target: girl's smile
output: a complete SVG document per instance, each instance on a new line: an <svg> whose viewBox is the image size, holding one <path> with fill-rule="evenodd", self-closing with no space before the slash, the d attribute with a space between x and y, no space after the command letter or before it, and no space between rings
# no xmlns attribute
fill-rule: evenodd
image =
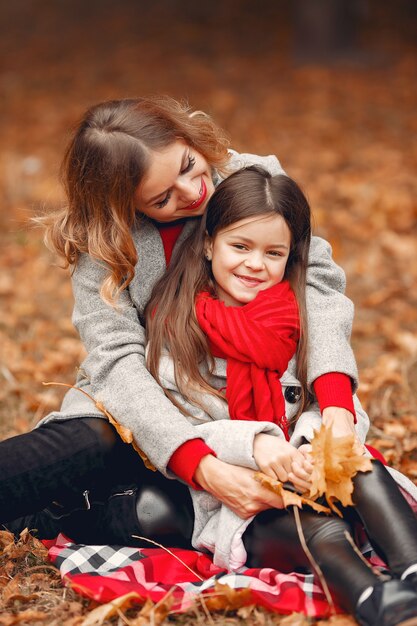
<svg viewBox="0 0 417 626"><path fill-rule="evenodd" d="M229 306L242 306L255 298L259 291L270 288L283 280L287 261L290 252L291 240L290 230L282 216L275 214L266 214L262 216L251 217L242 220L225 229L221 230L212 238L207 236L206 245L206 256L211 262L212 273L216 283L216 289L219 299Z"/></svg>
<svg viewBox="0 0 417 626"><path fill-rule="evenodd" d="M135 199L138 210L157 222L170 222L186 217L198 216L203 214L209 199L214 191L214 187L211 175L211 169L203 155L193 149L182 140L178 140L163 150L152 152L149 168L142 182L135 193Z"/></svg>

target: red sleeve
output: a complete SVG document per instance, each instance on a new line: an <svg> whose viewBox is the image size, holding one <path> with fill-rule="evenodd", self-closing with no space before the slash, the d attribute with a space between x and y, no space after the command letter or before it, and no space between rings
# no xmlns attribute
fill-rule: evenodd
<svg viewBox="0 0 417 626"><path fill-rule="evenodd" d="M194 479L194 474L202 458L209 454L216 456L214 451L210 449L202 439L194 439L186 442L179 447L172 455L168 465L170 470L192 487L197 490L201 490L200 486Z"/></svg>
<svg viewBox="0 0 417 626"><path fill-rule="evenodd" d="M326 408L332 406L344 408L353 414L355 423L356 423L356 414L353 402L351 381L350 377L344 374L336 372L331 372L318 377L313 384L314 389L319 405L321 413Z"/></svg>

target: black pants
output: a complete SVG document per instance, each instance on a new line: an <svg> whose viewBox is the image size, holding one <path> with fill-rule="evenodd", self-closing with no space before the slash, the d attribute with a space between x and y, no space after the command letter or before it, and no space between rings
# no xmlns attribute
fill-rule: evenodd
<svg viewBox="0 0 417 626"><path fill-rule="evenodd" d="M81 418L58 422L52 422L30 432L0 442L0 524L17 534L27 527L42 539L55 537L61 531L77 541L87 543L106 543L149 546L151 544L132 539L132 535L144 536L167 545L189 548L193 524L192 505L188 488L180 482L169 480L159 473L148 470L132 447L122 442L113 428L107 421L95 418Z"/></svg>
<svg viewBox="0 0 417 626"><path fill-rule="evenodd" d="M192 506L188 488L177 481L171 481L146 469L133 449L121 441L113 429L106 421L94 418L84 418L48 424L28 433L0 442L0 523L17 534L26 527L36 529L39 538L52 538L61 531L78 542L149 546L146 542L133 539L132 534L146 537L167 545L189 548L193 522ZM358 516L376 550L389 565L394 574L400 575L410 565L417 562L417 520L389 474L379 462L374 462L374 472L356 475L354 497L356 508L345 509L345 520L319 515L306 509L300 512L305 537L310 550L322 570L331 591L342 607L352 612L362 591L376 582L376 577L355 552L345 536ZM275 567L283 571L310 567L299 540L293 514L285 511L269 510L257 516L243 536L249 559L248 564L253 567Z"/></svg>
<svg viewBox="0 0 417 626"><path fill-rule="evenodd" d="M358 520L362 523L375 550L389 566L393 574L399 576L412 564L417 563L417 519L392 478L379 461L374 461L372 473L360 473L355 477L353 499L356 506L344 509L344 520L334 516L327 517L307 509L300 511L301 523L308 548L321 569L332 594L342 607L352 614L362 592L377 582L377 577L354 550L345 533L352 537L352 527ZM294 516L291 511L268 510L258 515L242 537L248 553L248 564L252 567L272 567L288 573L297 569L312 570L300 542Z"/></svg>

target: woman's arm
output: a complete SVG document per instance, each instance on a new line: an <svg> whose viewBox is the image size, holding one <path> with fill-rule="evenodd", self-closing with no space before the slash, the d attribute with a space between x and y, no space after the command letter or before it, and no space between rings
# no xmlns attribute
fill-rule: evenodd
<svg viewBox="0 0 417 626"><path fill-rule="evenodd" d="M254 470L226 463L211 455L203 457L195 474L195 479L205 491L210 493L236 513L241 518L246 519L264 510L271 508L283 508L282 498L259 484L254 478Z"/></svg>
<svg viewBox="0 0 417 626"><path fill-rule="evenodd" d="M166 397L160 387L145 368L145 335L128 290L122 292L116 308L105 303L100 296L100 287L106 270L87 255L82 255L72 277L75 302L73 320L87 351L87 356L81 367L90 384L90 391L95 400L101 402L117 421L132 431L135 441L159 470L166 474L168 463L174 451L185 442L196 438L195 429Z"/></svg>
<svg viewBox="0 0 417 626"><path fill-rule="evenodd" d="M351 381L353 393L356 389L358 384L358 376L356 363L350 343L354 309L353 304L344 294L345 286L345 276L343 270L332 261L330 244L318 237L313 237L310 248L307 276L306 298L309 336L308 349L307 378L310 387L318 377L334 372L347 375Z"/></svg>
<svg viewBox="0 0 417 626"><path fill-rule="evenodd" d="M294 479L294 484L301 492L309 489L309 473L304 470L305 456L285 440L284 432L272 422L223 419L195 426L207 443L216 451L217 457L203 458L194 476L204 489L209 491L241 517L246 518L271 506L281 508L280 500L276 498L271 499L270 494L254 480L253 471L259 469L273 478L286 482L294 460L301 467Z"/></svg>

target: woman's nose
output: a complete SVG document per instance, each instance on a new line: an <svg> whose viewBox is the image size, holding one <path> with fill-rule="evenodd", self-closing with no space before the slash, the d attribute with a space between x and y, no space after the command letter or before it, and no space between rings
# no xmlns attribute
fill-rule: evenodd
<svg viewBox="0 0 417 626"><path fill-rule="evenodd" d="M190 180L181 180L177 181L176 185L179 197L183 201L187 203L191 203L198 199L199 195L199 190L195 184Z"/></svg>

